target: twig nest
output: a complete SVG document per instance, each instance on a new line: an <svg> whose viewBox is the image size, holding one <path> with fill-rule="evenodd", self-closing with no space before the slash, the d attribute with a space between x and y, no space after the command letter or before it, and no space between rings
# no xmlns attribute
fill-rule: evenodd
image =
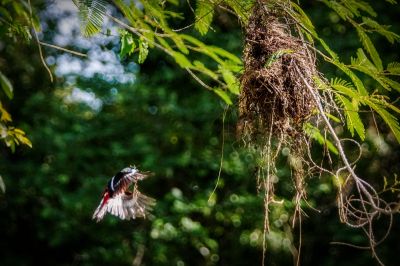
<svg viewBox="0 0 400 266"><path fill-rule="evenodd" d="M304 122L309 118L314 107L314 102L300 75L304 77L309 84L314 84L314 78L317 74L315 63L315 56L299 36L293 36L291 27L295 27L294 23L279 11L279 7L269 9L266 5L258 3L255 7L246 29L244 55L244 72L241 78L242 91L239 100L239 113L240 117L238 128L240 134L248 137L254 141L260 136L266 136L270 131L275 136L288 136L294 138L302 135Z"/></svg>

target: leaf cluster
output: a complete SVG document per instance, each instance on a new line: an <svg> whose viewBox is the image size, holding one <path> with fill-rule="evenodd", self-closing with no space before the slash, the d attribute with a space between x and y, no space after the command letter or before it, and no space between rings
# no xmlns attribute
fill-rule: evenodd
<svg viewBox="0 0 400 266"><path fill-rule="evenodd" d="M30 31L31 20L34 27L39 28L38 17L30 14L29 6L28 2L23 0L18 1L2 0L0 2L0 38L5 41L2 44L7 45L10 40L13 42L24 42L29 43L32 37ZM30 140L25 135L24 131L9 124L12 120L11 116L3 104L4 102L12 100L14 95L14 89L12 82L0 67L0 85L3 93L0 97L0 111L1 115L0 120L0 138L14 153L15 149L15 146L22 144L32 147Z"/></svg>
<svg viewBox="0 0 400 266"><path fill-rule="evenodd" d="M354 28L358 35L362 47L358 48L355 55L348 64L344 63L339 56L320 36L310 19L297 3L291 2L291 14L301 25L303 34L312 42L320 43L324 50L317 51L322 57L326 61L333 65L347 77L347 80L340 76L335 77L327 84L319 83L321 89L327 89L335 94L335 98L346 118L346 125L352 136L356 133L362 141L365 139L365 127L359 113L364 109L371 110L377 113L383 120L391 130L397 140L400 142L400 125L397 117L400 113L400 109L395 105L387 95L388 92L395 91L400 92L400 83L392 78L397 78L399 71L399 62L394 62L390 63L384 68L381 57L374 44L370 36L372 34L378 34L383 36L391 43L400 41L400 36L390 30L390 26L380 24L376 19L379 15L367 1L343 0L338 1L322 0L326 5L339 15L342 20L350 24ZM367 75L375 82L367 85L363 75ZM388 1L393 4L396 1Z"/></svg>
<svg viewBox="0 0 400 266"><path fill-rule="evenodd" d="M171 29L170 20L178 20L183 19L182 14L173 11L174 6L178 5L178 1L167 1L163 3L156 1L141 1L139 5L134 1L127 2L116 0L114 4L128 22L127 24L115 18L110 18L120 26L121 48L119 57L124 58L138 53L137 63L143 64L149 53L149 49L157 48L169 55L180 67L190 73L200 85L216 93L228 104L233 104L229 94L239 95L239 83L237 77L242 68L242 62L237 56L219 47L208 45L191 35L185 34L178 29ZM82 1L76 2L82 19L82 33L86 36L91 36L100 32L103 20L106 16L111 16L106 14L107 5L105 1L95 1ZM215 6L211 1L197 1L195 13L196 21L194 26L202 35L206 34L211 24ZM233 1L226 1L233 9L238 8ZM206 64L207 60L201 59L205 57L210 59L212 63Z"/></svg>

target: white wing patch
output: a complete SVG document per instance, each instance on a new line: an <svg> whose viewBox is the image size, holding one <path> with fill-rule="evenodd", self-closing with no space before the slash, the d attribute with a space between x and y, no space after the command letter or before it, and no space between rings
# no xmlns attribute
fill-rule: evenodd
<svg viewBox="0 0 400 266"><path fill-rule="evenodd" d="M142 194L137 190L130 194L123 194L123 193L116 195L108 200L106 204L101 208L101 203L94 213L93 218L99 221L103 219L106 213L109 213L113 215L118 217L123 220L127 220L134 219L138 217L145 217L150 214L150 212L155 204L155 200L146 196Z"/></svg>

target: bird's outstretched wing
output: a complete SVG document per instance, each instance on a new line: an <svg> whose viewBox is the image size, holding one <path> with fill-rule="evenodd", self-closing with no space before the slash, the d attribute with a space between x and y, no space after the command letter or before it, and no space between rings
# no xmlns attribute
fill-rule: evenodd
<svg viewBox="0 0 400 266"><path fill-rule="evenodd" d="M94 213L93 218L98 222L103 219L106 213L109 213L120 218L120 219L125 220L135 219L137 217L143 217L145 218L151 216L150 212L155 204L155 199L149 197L141 193L136 189L132 192L120 193L109 199L106 204L102 205L102 201Z"/></svg>
<svg viewBox="0 0 400 266"><path fill-rule="evenodd" d="M126 191L127 191L129 187L131 184L144 179L150 175L150 173L146 172L139 172L136 168L132 167L127 167L122 170L115 175L111 179L108 183L108 188L113 194L114 195L122 194Z"/></svg>

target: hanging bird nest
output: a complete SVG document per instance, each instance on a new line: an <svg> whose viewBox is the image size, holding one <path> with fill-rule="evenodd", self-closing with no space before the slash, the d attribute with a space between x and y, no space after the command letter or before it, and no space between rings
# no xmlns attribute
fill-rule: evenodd
<svg viewBox="0 0 400 266"><path fill-rule="evenodd" d="M270 131L275 136L287 136L293 139L301 137L303 133L303 123L308 120L315 106L309 91L304 83L303 78L310 84L314 84L313 78L317 75L314 55L302 39L292 34L294 28L292 24L288 23L288 18L278 4L270 8L265 4L256 2L252 15L246 28L244 55L244 72L241 78L242 91L239 100L239 116L238 133L251 142L255 142L260 138L264 138ZM302 77L298 76L300 70Z"/></svg>
<svg viewBox="0 0 400 266"><path fill-rule="evenodd" d="M283 146L289 148L288 163L291 169L293 184L295 191L293 201L296 205L293 220L301 215L300 202L306 197L305 186L308 164L305 153L307 146L305 140L304 123L310 119L316 107L312 92L316 92L314 79L318 76L315 61L315 55L301 36L298 26L288 13L284 1L263 1L259 0L255 5L248 24L246 28L244 53L243 57L244 65L244 71L241 80L241 93L239 99L239 121L237 130L242 139L255 150L260 158L258 162L258 186L264 192L265 216L265 231L269 231L269 224L268 219L270 203L275 202L275 191L276 161Z"/></svg>
<svg viewBox="0 0 400 266"><path fill-rule="evenodd" d="M389 215L390 220L388 228L389 233L394 213L398 213L398 208L392 208L392 203L388 203L381 199L378 192L369 183L357 176L352 165L347 158L340 140L326 115L333 112L343 119L341 112L335 104L331 92L318 93L317 85L324 86L325 80L317 71L313 46L304 41L300 24L288 1L276 0L256 0L249 22L246 27L243 59L244 63L244 71L241 78L241 93L239 99L239 120L236 132L257 155L258 188L264 192L264 206L265 210L264 229L265 233L269 231L269 204L279 202L275 197L277 175L276 162L282 148L287 148L287 163L290 167L294 190L293 201L295 208L292 223L293 227L297 218L301 221L301 201L306 199L306 178L314 169L339 177L347 173L346 181L338 187L338 208L341 221L352 227L362 227L369 239L371 252L381 265L382 264L375 251L375 246L387 237L388 233L377 242L372 224L381 214ZM339 167L336 173L323 167L323 160L317 165L311 156L309 137L306 136L305 124L309 123L318 130L322 120L324 132L329 132L337 149L344 167ZM264 234L263 245L263 256L265 255L266 245ZM358 188L352 195L350 191L353 186ZM361 155L360 145L353 141L358 147Z"/></svg>

